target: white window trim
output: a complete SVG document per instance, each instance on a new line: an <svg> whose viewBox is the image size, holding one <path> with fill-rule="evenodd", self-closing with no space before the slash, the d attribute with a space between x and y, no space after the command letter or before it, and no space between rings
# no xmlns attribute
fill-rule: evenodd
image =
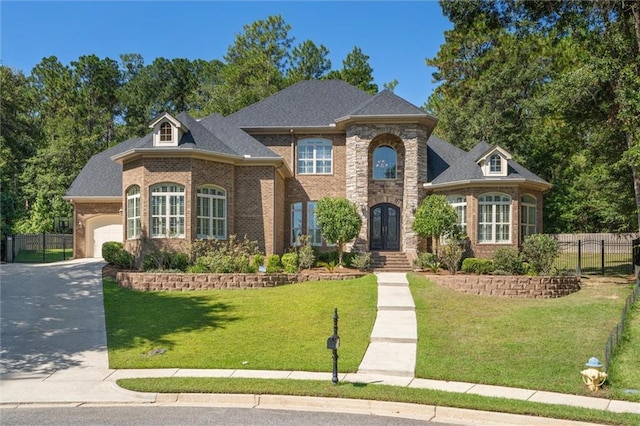
<svg viewBox="0 0 640 426"><path fill-rule="evenodd" d="M500 193L486 193L478 197L478 244L510 244L512 240L512 217L513 213L512 204L512 200L509 195ZM504 206L505 204L509 209L507 222L503 222L497 223L496 219L497 215L497 206ZM508 240L496 240L497 230L497 225L508 225ZM488 222L480 222L480 213L482 206L491 206L491 220ZM480 227L483 225L490 225L491 227L490 240L480 240ZM490 202L482 201L483 198L488 196L496 197L496 196L508 198L508 201L492 201Z"/></svg>
<svg viewBox="0 0 640 426"><path fill-rule="evenodd" d="M526 194L521 197L521 213L520 211L521 238L523 239L527 236L532 235L537 233L537 221L538 215L537 202L537 198L530 194ZM525 208L527 212L527 217L528 219L531 212L530 208L534 210L535 220L533 224L528 223L524 223L522 213ZM533 202L524 201L528 197L533 198ZM534 232L528 232L532 228Z"/></svg>
<svg viewBox="0 0 640 426"><path fill-rule="evenodd" d="M186 198L185 186L173 183L161 183L151 186L150 191L150 210L149 208L151 236L153 238L184 238L186 225L185 216L186 208L185 204ZM171 201L172 197L181 197L183 210L182 214L171 214ZM153 215L154 198L164 198L166 210L163 214ZM153 219L156 217L164 219L164 232L156 234L153 225ZM178 224L182 218L182 233L172 233L170 229L171 218L177 219ZM182 189L177 191L156 191L158 187L173 186ZM179 207L180 203L177 204Z"/></svg>
<svg viewBox="0 0 640 426"><path fill-rule="evenodd" d="M309 241L310 245L315 246L322 246L322 237L320 233L320 227L317 223L315 216L315 208L317 204L317 201L308 201L307 204L307 217L306 230L309 237ZM316 231L320 235L317 241L314 237L316 235Z"/></svg>
<svg viewBox="0 0 640 426"><path fill-rule="evenodd" d="M298 175L333 175L333 162L334 164L333 155L333 144L332 140L323 138L307 138L298 140L297 145L296 168ZM318 172L318 161L327 161L327 159L322 158L318 158L318 154L317 147L326 147L327 145L330 149L331 155L329 160L330 164L330 170L327 172ZM313 154L312 158L304 159L300 159L301 148L309 145L313 146ZM301 161L307 162L311 162L311 172L301 172L301 168L300 165Z"/></svg>
<svg viewBox="0 0 640 426"><path fill-rule="evenodd" d="M179 133L178 129L170 120L166 119L161 121L154 126L153 139L154 146L166 147L171 146L178 146ZM170 125L171 131L171 141L161 141L161 127L166 123Z"/></svg>
<svg viewBox="0 0 640 426"><path fill-rule="evenodd" d="M467 211L467 207L466 196L458 194L448 195L447 199L448 203L455 209L458 217L458 222L457 224L460 228L462 232L467 233L467 217L466 219ZM463 201L457 201L458 198L462 198Z"/></svg>
<svg viewBox="0 0 640 426"><path fill-rule="evenodd" d="M140 203L141 195L139 186L135 185L128 188L126 195L126 218L127 240L131 240L138 239L141 234L141 208ZM130 204L133 211L133 215L130 210ZM137 192L132 193L133 189Z"/></svg>
<svg viewBox="0 0 640 426"><path fill-rule="evenodd" d="M225 240L227 237L227 197L226 192L223 188L213 185L206 185L198 188L196 196L196 217L197 223L196 227L199 228L199 224L200 220L207 220L208 222L210 232L209 234L197 233L197 238L212 238L221 240ZM224 204L223 213L222 217L215 216L216 212L214 205L214 200L221 200ZM205 200L208 205L209 215L205 216L200 215L200 200ZM223 229L222 234L213 234L214 224L218 221L222 221ZM204 189L213 189L222 193L223 194L205 194L200 191Z"/></svg>
<svg viewBox="0 0 640 426"><path fill-rule="evenodd" d="M303 229L303 202L296 202L291 204L291 227L290 231L291 235L291 245L296 245L297 243L298 236L302 235ZM296 220L296 215L298 216L299 220Z"/></svg>

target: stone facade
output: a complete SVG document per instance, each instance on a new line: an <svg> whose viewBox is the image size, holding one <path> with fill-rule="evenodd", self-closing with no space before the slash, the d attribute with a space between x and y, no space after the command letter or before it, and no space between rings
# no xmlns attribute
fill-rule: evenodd
<svg viewBox="0 0 640 426"><path fill-rule="evenodd" d="M518 276L458 275L427 275L428 278L442 286L466 293L514 298L555 298L565 296L580 290L580 276L546 276L540 277Z"/></svg>
<svg viewBox="0 0 640 426"><path fill-rule="evenodd" d="M329 280L342 280L356 278L366 275L362 273L337 273L307 274L303 273L297 274L276 273L272 274L201 274L118 272L116 276L116 281L121 287L144 291L187 291L221 289L253 289L278 286L312 281Z"/></svg>

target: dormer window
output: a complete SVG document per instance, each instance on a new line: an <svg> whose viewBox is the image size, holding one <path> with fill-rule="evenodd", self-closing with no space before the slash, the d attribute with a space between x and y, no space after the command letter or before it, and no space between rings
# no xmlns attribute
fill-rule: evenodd
<svg viewBox="0 0 640 426"><path fill-rule="evenodd" d="M498 174L502 173L502 158L499 154L495 153L496 154L491 155L489 163L490 163L490 173L494 174L492 173Z"/></svg>
<svg viewBox="0 0 640 426"><path fill-rule="evenodd" d="M172 140L172 127L170 123L169 122L165 122L161 124L160 129L160 135L159 141L162 143L170 143Z"/></svg>

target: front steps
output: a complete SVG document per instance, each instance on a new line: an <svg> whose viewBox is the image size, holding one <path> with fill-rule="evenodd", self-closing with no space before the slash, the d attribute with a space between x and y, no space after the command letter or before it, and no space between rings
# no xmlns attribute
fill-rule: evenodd
<svg viewBox="0 0 640 426"><path fill-rule="evenodd" d="M405 253L401 252L371 252L370 268L375 271L386 272L405 272L413 270L411 264Z"/></svg>

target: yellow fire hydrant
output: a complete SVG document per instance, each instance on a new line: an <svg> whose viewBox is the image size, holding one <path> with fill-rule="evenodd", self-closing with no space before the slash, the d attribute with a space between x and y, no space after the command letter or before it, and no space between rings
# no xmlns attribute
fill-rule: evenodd
<svg viewBox="0 0 640 426"><path fill-rule="evenodd" d="M591 357L585 365L587 368L581 371L581 374L584 382L588 389L595 392L606 381L607 377L607 373L601 371L602 365L599 359L595 357Z"/></svg>

